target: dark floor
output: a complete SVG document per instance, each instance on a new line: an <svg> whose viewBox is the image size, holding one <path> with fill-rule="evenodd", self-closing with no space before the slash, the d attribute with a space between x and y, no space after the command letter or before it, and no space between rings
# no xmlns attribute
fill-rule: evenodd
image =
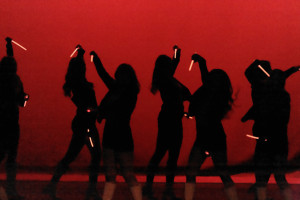
<svg viewBox="0 0 300 200"><path fill-rule="evenodd" d="M58 186L57 196L64 200L83 200L87 186L88 182L60 182ZM45 195L41 193L42 189L48 183L45 181L18 181L17 187L19 191L19 193L26 197L26 200L50 200L50 198ZM227 200L224 194L223 189L223 185L220 183L198 183L195 198L195 200ZM124 183L118 183L113 200L128 200L132 199L128 186ZM237 189L240 200L254 200L254 195L246 193L248 188L249 188L250 184L243 184L239 183L241 184L236 184ZM282 199L278 187L274 184L269 184L268 189L269 196L276 200ZM155 195L160 198L164 189L164 183L155 183L154 186ZM178 197L183 197L184 193L184 183L176 183L174 189L175 187L175 192ZM291 185L294 195L294 200L300 200L300 185L298 184ZM99 192L101 195L104 184L103 182L99 182L98 185ZM0 181L0 184L3 185L4 181Z"/></svg>

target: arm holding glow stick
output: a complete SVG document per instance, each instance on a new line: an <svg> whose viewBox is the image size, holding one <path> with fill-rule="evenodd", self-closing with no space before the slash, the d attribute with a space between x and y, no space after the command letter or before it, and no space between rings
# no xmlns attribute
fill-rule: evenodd
<svg viewBox="0 0 300 200"><path fill-rule="evenodd" d="M178 65L180 61L181 53L181 49L177 46L175 45L173 48L175 52L176 49L176 56L175 58L175 53L173 58L172 61L172 76L174 75Z"/></svg>
<svg viewBox="0 0 300 200"><path fill-rule="evenodd" d="M294 73L300 71L300 66L295 66L288 69L289 70L284 71L285 76L285 80L286 79Z"/></svg>
<svg viewBox="0 0 300 200"><path fill-rule="evenodd" d="M7 56L12 56L13 58L14 54L13 54L12 39L8 37L5 39L7 43L6 46Z"/></svg>
<svg viewBox="0 0 300 200"><path fill-rule="evenodd" d="M209 73L207 68L206 61L204 58L197 54L193 54L192 56L192 60L194 60L194 62L198 62L201 74L202 83L204 83L202 84L206 83L208 77L208 73Z"/></svg>
<svg viewBox="0 0 300 200"><path fill-rule="evenodd" d="M93 51L89 54L92 56L93 56L93 61L95 65L96 69L97 72L100 77L103 81L105 85L106 85L108 89L111 89L115 84L115 79L111 77L105 69L100 59L97 54Z"/></svg>

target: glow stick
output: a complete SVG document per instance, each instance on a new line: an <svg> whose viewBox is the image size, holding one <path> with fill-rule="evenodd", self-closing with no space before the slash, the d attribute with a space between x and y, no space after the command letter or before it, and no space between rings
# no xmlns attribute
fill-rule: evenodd
<svg viewBox="0 0 300 200"><path fill-rule="evenodd" d="M12 41L12 42L24 50L27 51L27 49L18 43L13 40Z"/></svg>
<svg viewBox="0 0 300 200"><path fill-rule="evenodd" d="M92 54L91 56L91 62L93 62L93 60L94 56Z"/></svg>
<svg viewBox="0 0 300 200"><path fill-rule="evenodd" d="M87 132L90 132L90 129L87 129Z"/></svg>
<svg viewBox="0 0 300 200"><path fill-rule="evenodd" d="M174 58L176 59L177 52L177 48L175 48L174 51Z"/></svg>
<svg viewBox="0 0 300 200"><path fill-rule="evenodd" d="M24 99L25 97L25 99L23 107L25 107L27 103L29 96L27 95L25 95Z"/></svg>
<svg viewBox="0 0 300 200"><path fill-rule="evenodd" d="M91 109L89 109L85 110L89 113L91 112Z"/></svg>
<svg viewBox="0 0 300 200"><path fill-rule="evenodd" d="M89 138L91 146L92 147L94 147L94 145L90 136Z"/></svg>
<svg viewBox="0 0 300 200"><path fill-rule="evenodd" d="M269 77L271 76L265 71L261 65L258 65L259 68Z"/></svg>
<svg viewBox="0 0 300 200"><path fill-rule="evenodd" d="M210 155L208 151L205 151L205 153L208 157Z"/></svg>
<svg viewBox="0 0 300 200"><path fill-rule="evenodd" d="M191 71L194 63L194 60L192 60L189 68L189 71Z"/></svg>
<svg viewBox="0 0 300 200"><path fill-rule="evenodd" d="M247 134L246 136L253 139L259 140L259 137L258 137L251 135Z"/></svg>
<svg viewBox="0 0 300 200"><path fill-rule="evenodd" d="M74 55L79 48L77 47L70 56L71 57Z"/></svg>

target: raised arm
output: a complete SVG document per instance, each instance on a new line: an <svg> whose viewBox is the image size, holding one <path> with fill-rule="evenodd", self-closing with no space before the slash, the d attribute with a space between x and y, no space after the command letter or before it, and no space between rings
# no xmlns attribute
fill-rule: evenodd
<svg viewBox="0 0 300 200"><path fill-rule="evenodd" d="M106 85L108 89L110 89L115 85L115 81L108 73L105 69L100 59L97 54L93 51L89 54L92 56L93 56L93 61L95 65L96 69L97 72L100 77L103 81L105 85Z"/></svg>
<svg viewBox="0 0 300 200"><path fill-rule="evenodd" d="M12 40L12 39L8 37L5 39L7 43L6 46L7 56L13 56L13 52L12 43L11 44Z"/></svg>
<svg viewBox="0 0 300 200"><path fill-rule="evenodd" d="M206 60L204 58L197 54L195 54L192 56L192 60L194 60L194 62L198 62L201 74L202 82L204 85L207 81L208 77L208 68L207 70Z"/></svg>
<svg viewBox="0 0 300 200"><path fill-rule="evenodd" d="M296 72L300 70L300 66L294 66L296 67L292 67L285 71L284 72L285 79L286 79L291 75Z"/></svg>
<svg viewBox="0 0 300 200"><path fill-rule="evenodd" d="M176 58L175 59L175 54L173 55L172 62L172 76L174 75L178 65L180 61L181 51L180 47L179 49L178 46L175 45L173 48L174 52L176 48L177 49L176 52L177 50L176 54Z"/></svg>

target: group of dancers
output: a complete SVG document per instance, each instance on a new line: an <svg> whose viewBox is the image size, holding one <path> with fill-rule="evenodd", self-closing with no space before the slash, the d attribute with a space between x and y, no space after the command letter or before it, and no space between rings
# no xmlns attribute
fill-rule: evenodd
<svg viewBox="0 0 300 200"><path fill-rule="evenodd" d="M226 135L221 122L231 108L233 103L231 82L229 77L225 71L221 69L208 70L205 59L197 54L192 55L192 60L199 65L201 74L202 84L196 92L192 95L186 86L173 77L180 60L181 49L176 46L176 52L172 58L162 54L156 59L152 80L151 92L155 94L159 92L163 103L158 118L158 133L155 151L147 167L147 180L143 188L137 181L134 173L133 162L134 143L130 126L131 116L135 108L140 87L135 71L129 64L121 64L117 69L113 77L106 71L99 57L93 50L90 54L98 75L108 89L107 93L98 106L92 82L86 80L86 65L84 59L85 50L78 44L76 57L71 58L67 71L63 87L64 95L70 98L77 108L76 115L72 122L72 129L73 133L69 147L64 157L57 165L50 183L42 190L53 199L59 199L56 195L57 185L61 177L68 169L69 164L74 161L82 149L86 145L91 153L91 162L89 168L89 185L84 199L112 200L116 185L117 167L121 173L129 187L134 200L142 200L143 196L149 200L157 199L153 190L153 181L160 162L168 151L168 157L166 175L166 185L163 195L163 200L177 200L182 199L175 196L173 187L177 164L183 137L182 116L195 117L197 136L191 151L186 169L185 200L193 200L196 186L196 177L199 169L207 157L211 157L215 167L225 187L225 193L229 200L237 200L238 198L234 183L226 169L227 163L227 154ZM290 96L284 87L286 79L295 72L299 71L299 67L293 67L285 71L277 69L272 69L268 61L256 60L246 69L245 74L252 87L252 97L253 105L241 120L245 122L254 119L253 134L257 140L254 159L256 168L255 173L256 181L255 188L257 200L267 200L266 186L272 172L286 200L292 200L292 192L285 178L285 174L282 169L287 161L288 150L287 129L290 112ZM16 191L16 159L19 134L19 106L23 106L29 97L23 90L22 82L17 74L17 65L13 55L11 38L6 38L7 55L1 60L0 67L0 118L0 126L2 131L0 135L0 157L2 161L7 153L8 158L6 163L7 181L6 192L9 199L25 199ZM106 181L101 196L97 190L97 179L102 155ZM102 146L102 153L96 122L101 123L105 118ZM190 101L188 112L184 113L183 101Z"/></svg>

